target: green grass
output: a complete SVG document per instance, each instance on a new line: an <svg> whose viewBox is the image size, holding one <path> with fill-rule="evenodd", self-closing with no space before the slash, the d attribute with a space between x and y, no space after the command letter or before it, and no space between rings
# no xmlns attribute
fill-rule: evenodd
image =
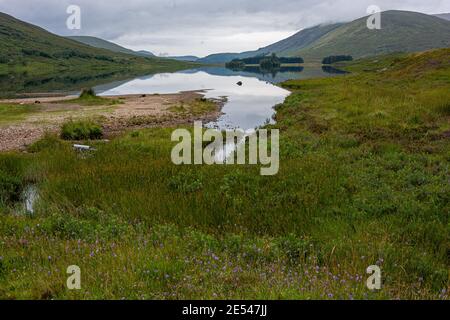
<svg viewBox="0 0 450 320"><path fill-rule="evenodd" d="M105 98L98 96L97 96L92 88L88 88L90 89L83 89L79 97L75 99L66 100L60 101L55 102L55 103L59 103L76 104L83 106L112 106L123 103L118 99L115 99Z"/></svg>
<svg viewBox="0 0 450 320"><path fill-rule="evenodd" d="M0 125L23 120L28 116L39 111L39 107L35 105L23 104L25 105L15 104L10 104L2 103L0 106Z"/></svg>
<svg viewBox="0 0 450 320"><path fill-rule="evenodd" d="M74 120L66 122L62 125L61 132L61 138L65 140L95 140L103 138L103 131L102 127L98 124L90 120L83 120L73 121Z"/></svg>
<svg viewBox="0 0 450 320"><path fill-rule="evenodd" d="M387 72L363 71L337 78L291 81L283 84L294 92L277 109L277 127L281 132L281 165L279 175L263 178L256 166L174 166L170 160L172 128L157 128L128 133L107 143L93 142L96 152L85 158L73 151L69 143L49 136L31 148L32 154L1 154L0 161L3 174L21 179L23 185L38 182L40 198L33 217L18 214L18 204L0 206L0 296L5 298L70 299L134 298L139 299L409 299L448 299L449 276L450 152L448 104L450 100L448 50L439 50L417 58L440 61L439 67L409 68L417 60L401 57ZM77 292L65 290L65 269L74 263L82 268L82 290ZM367 266L375 264L382 266L383 289L372 293L365 286Z"/></svg>
<svg viewBox="0 0 450 320"><path fill-rule="evenodd" d="M37 114L42 110L40 104L28 104L6 103L0 103L0 125L7 125L13 123L19 123L27 119L30 115ZM82 94L78 98L74 99L58 101L54 102L56 104L76 104L82 106L104 106L111 107L119 104L122 102L118 99L103 98L92 94Z"/></svg>
<svg viewBox="0 0 450 320"><path fill-rule="evenodd" d="M196 99L192 101L185 102L181 102L175 105L170 107L168 110L177 114L198 116L204 114L212 112L217 109L217 104L213 101L203 98L199 98L201 99Z"/></svg>

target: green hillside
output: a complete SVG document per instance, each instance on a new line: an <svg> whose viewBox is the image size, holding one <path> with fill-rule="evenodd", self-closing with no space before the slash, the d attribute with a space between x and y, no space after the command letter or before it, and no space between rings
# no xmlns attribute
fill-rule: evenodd
<svg viewBox="0 0 450 320"><path fill-rule="evenodd" d="M104 40L96 37L86 36L70 36L66 38L68 38L87 45L97 48L105 49L114 52L127 54L140 56L145 57L154 56L153 54L142 51L134 51L121 46L109 41Z"/></svg>
<svg viewBox="0 0 450 320"><path fill-rule="evenodd" d="M343 25L341 22L336 24L324 25L320 25L310 28L305 29L288 38L266 47L258 50L257 51L245 52L240 55L241 58L257 56L262 55L266 55L270 54L274 52L281 56L292 55L296 53L300 49L304 48L313 43L325 35Z"/></svg>
<svg viewBox="0 0 450 320"><path fill-rule="evenodd" d="M58 36L38 27L19 20L0 12L0 67L0 74L9 74L13 72L26 72L31 75L44 74L74 70L79 73L93 73L118 70L132 70L145 72L172 69L179 69L187 66L184 63L165 59L135 56L92 47L73 40Z"/></svg>
<svg viewBox="0 0 450 320"><path fill-rule="evenodd" d="M239 53L219 53L217 54L212 54L207 56L203 58L198 59L197 62L201 63L210 64L219 64L231 61L232 60L237 58L241 58Z"/></svg>
<svg viewBox="0 0 450 320"><path fill-rule="evenodd" d="M268 46L259 49L255 51L251 51L240 53L225 53L213 54L197 60L197 62L214 64L217 63L227 63L234 59L242 59L264 55L270 55L271 53L275 53L280 56L294 55L296 51L305 47L319 39L326 34L342 25L338 23L339 24L324 25L320 25L305 29L297 33L290 37Z"/></svg>
<svg viewBox="0 0 450 320"><path fill-rule="evenodd" d="M421 13L401 11L387 11L382 14L382 30L369 30L366 25L367 21L366 17L354 21L344 25L328 33L307 47L297 51L295 53L308 58L321 58L331 55L349 54L356 58L359 58L395 52L409 52L422 51L437 48L443 48L450 47L450 22L443 19Z"/></svg>
<svg viewBox="0 0 450 320"><path fill-rule="evenodd" d="M199 58L200 57L189 55L187 56L169 56L166 58L180 61L196 62Z"/></svg>
<svg viewBox="0 0 450 320"><path fill-rule="evenodd" d="M435 14L434 16L441 18L441 19L450 20L450 13L443 13L441 14Z"/></svg>
<svg viewBox="0 0 450 320"><path fill-rule="evenodd" d="M433 16L420 13L403 11L387 11L382 13L382 30L368 30L367 25L367 16L348 23L341 23L326 25L321 25L305 29L290 37L266 47L254 51L239 53L229 53L215 54L198 60L198 62L211 63L225 63L235 59L239 59L275 53L279 56L300 56L309 60L321 61L324 57L334 55L351 55L355 58L360 58L396 52L415 52L438 48L445 48L450 47L450 21L445 20L444 16Z"/></svg>

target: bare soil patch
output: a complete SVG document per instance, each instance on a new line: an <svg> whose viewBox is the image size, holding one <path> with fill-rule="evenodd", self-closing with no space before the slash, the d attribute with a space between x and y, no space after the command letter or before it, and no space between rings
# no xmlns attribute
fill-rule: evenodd
<svg viewBox="0 0 450 320"><path fill-rule="evenodd" d="M61 97L46 97L3 100L0 103L35 105L36 111L27 116L25 120L4 124L0 128L0 151L23 149L28 145L38 140L47 132L58 132L62 124L71 119L93 118L99 120L103 127L106 135L114 135L125 130L161 126L169 126L192 123L194 121L201 120L205 122L213 121L219 117L225 100L205 100L201 91L191 91L174 94L164 94L109 96L104 98L111 100L112 104L90 106L70 102L78 97L73 96ZM210 104L205 108L197 109L203 104ZM211 108L211 101L215 102Z"/></svg>

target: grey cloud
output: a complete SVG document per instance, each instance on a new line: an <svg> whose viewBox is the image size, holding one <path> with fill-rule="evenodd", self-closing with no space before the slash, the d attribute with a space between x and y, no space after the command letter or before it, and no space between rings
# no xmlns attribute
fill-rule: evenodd
<svg viewBox="0 0 450 320"><path fill-rule="evenodd" d="M66 35L82 34L100 37L136 49L144 49L156 52L168 52L172 54L191 54L204 55L219 51L243 51L258 48L289 35L303 28L322 23L352 20L365 15L367 6L375 4L383 10L397 9L418 11L428 13L450 12L450 1L446 0L393 0L360 0L356 1L340 0L216 0L41 0L0 0L0 11L8 13L26 21L39 25L57 34ZM66 7L72 4L79 5L82 10L82 30L74 32L67 29L65 23L67 18Z"/></svg>

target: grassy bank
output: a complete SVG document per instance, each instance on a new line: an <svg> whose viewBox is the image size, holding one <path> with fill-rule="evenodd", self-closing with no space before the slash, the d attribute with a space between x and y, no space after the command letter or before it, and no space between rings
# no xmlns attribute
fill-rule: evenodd
<svg viewBox="0 0 450 320"><path fill-rule="evenodd" d="M277 125L281 133L281 158L279 175L272 177L261 177L256 166L174 166L170 160L170 128L150 129L127 133L109 143L89 141L98 151L83 157L71 150L70 143L50 136L36 144L28 154L0 154L0 298L148 298L167 299L196 298L227 299L358 299L407 298L446 299L449 285L450 141L450 71L449 50L440 50L422 55L357 62L347 67L358 72L338 78L292 81L283 84L293 92L282 105L277 106ZM33 216L23 213L18 200L23 189L32 183L39 186L40 198ZM383 289L372 293L365 286L367 266L375 264L381 267L383 275ZM68 291L65 286L67 266L75 264L82 269L82 291Z"/></svg>

